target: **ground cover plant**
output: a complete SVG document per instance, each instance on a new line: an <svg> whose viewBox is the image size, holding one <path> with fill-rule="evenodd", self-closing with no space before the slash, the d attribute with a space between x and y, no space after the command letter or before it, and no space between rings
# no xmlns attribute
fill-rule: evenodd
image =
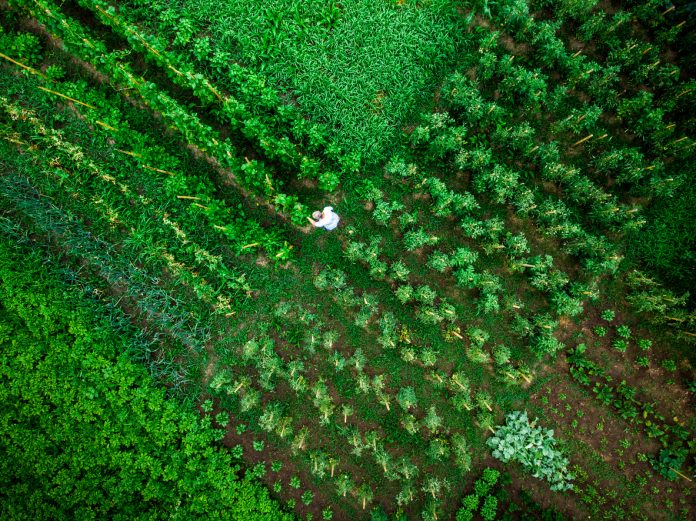
<svg viewBox="0 0 696 521"><path fill-rule="evenodd" d="M173 517L183 519L200 516L260 519L291 519L250 473L243 477L231 456L210 445L225 432L211 427L211 421L166 398L162 388L157 388L144 368L130 359L140 349L151 347L151 343L129 327L128 320L117 314L110 317L78 287L68 287L55 269L44 269L41 256L23 244L19 247L4 236L0 248L0 268L2 272L0 337L5 361L2 370L3 423L2 499L2 518L22 519L30 515L44 519L68 517L137 517L146 514L155 518ZM211 479L200 481L199 474L207 474Z"/></svg>
<svg viewBox="0 0 696 521"><path fill-rule="evenodd" d="M657 2L630 4L516 1L461 3L448 0L381 2L181 2L11 0L0 5L0 229L3 248L4 402L35 397L43 381L55 382L41 404L5 406L2 430L11 459L2 469L9 516L168 515L173 505L202 517L295 516L305 519L552 519L591 517L614 519L690 519L695 468L692 357L696 317L686 283L692 270L694 148L692 55L678 40L694 25L686 9ZM159 430L131 430L132 445L102 445L99 437L120 438L131 417L157 423L161 409L189 414L182 422L201 434L193 446L185 428L165 430L171 444L151 448ZM44 460L64 440L78 443L46 461L62 468L59 493L47 487L26 498L22 487L49 472L10 462ZM105 381L121 370L140 378L128 391L148 393L158 404L132 409L117 401ZM313 209L330 205L342 216L336 231L315 230L306 220ZM84 480L79 452L105 453ZM73 415L56 403L62 394L83 396ZM55 445L32 446L19 432L36 433ZM191 478L181 455L210 470ZM87 438L68 435L90 417ZM109 468L129 478L115 489ZM111 358L94 367L107 344ZM162 456L162 464L132 449ZM70 367L58 363L72 349Z"/></svg>

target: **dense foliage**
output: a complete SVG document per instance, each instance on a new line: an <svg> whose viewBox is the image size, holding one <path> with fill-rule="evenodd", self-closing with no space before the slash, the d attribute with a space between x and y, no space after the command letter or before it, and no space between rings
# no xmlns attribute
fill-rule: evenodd
<svg viewBox="0 0 696 521"><path fill-rule="evenodd" d="M572 490L573 475L568 471L568 460L556 447L556 441L553 436L553 431L544 429L536 426L537 419L530 423L526 412L514 411L506 414L506 423L496 429L495 434L487 440L487 445L493 449L493 456L504 462L512 460L518 462L535 477L544 479L550 482L552 490Z"/></svg>
<svg viewBox="0 0 696 521"><path fill-rule="evenodd" d="M422 92L432 88L435 73L451 60L457 41L457 23L450 2L434 2L421 5L408 1L395 8L387 3L368 0L350 0L335 4L314 0L309 2L296 0L215 2L211 1L194 2L142 1L119 2L172 41L176 48L193 50L200 60L206 60L205 54L234 49L236 59L267 77L278 88L296 101L304 113L336 130L337 141L342 146L357 150L371 164L384 158L386 149L390 148L404 119L409 117L415 103L422 101Z"/></svg>
<svg viewBox="0 0 696 521"><path fill-rule="evenodd" d="M472 490L462 498L461 506L456 513L456 521L470 521L479 517L487 521L497 519L506 521L516 519L527 521L564 521L565 517L559 512L553 509L543 508L533 500L525 489L520 492L520 498L511 498L508 490L512 480L509 474L493 468L484 468L479 478L474 482Z"/></svg>
<svg viewBox="0 0 696 521"><path fill-rule="evenodd" d="M115 331L98 304L83 297L57 280L56 268L42 266L40 257L9 244L4 237L0 245L0 340L3 361L0 371L0 452L0 516L4 519L243 519L290 519L252 477L243 478L235 461L216 445L222 433L174 400L166 399L164 390L153 385L147 372L129 359L127 352L133 349L131 330L121 328Z"/></svg>
<svg viewBox="0 0 696 521"><path fill-rule="evenodd" d="M17 258L10 243L26 252L27 263L6 263L3 349L7 350L4 411L23 419L5 423L13 462L38 444L36 471L29 456L5 471L10 505L39 504L46 516L117 517L276 515L254 478L303 519L417 518L430 521L454 517L463 494L459 517L554 519L550 504L571 518L598 517L624 519L689 518L694 462L693 369L686 346L696 339L696 315L687 286L693 252L694 85L682 38L692 25L687 9L655 0L614 4L568 0L270 1L10 0L0 4L0 234L6 258ZM339 227L328 233L306 223L311 210L331 205L341 217ZM35 496L23 492L39 470L47 474ZM57 299L62 284L84 291ZM486 468L492 451L500 471Z"/></svg>
<svg viewBox="0 0 696 521"><path fill-rule="evenodd" d="M696 261L696 237L693 232L692 224L696 221L696 183L690 181L674 198L655 201L647 211L648 225L633 238L633 253L648 269L662 278L667 284L678 292L683 289L696 287L696 272L694 268Z"/></svg>

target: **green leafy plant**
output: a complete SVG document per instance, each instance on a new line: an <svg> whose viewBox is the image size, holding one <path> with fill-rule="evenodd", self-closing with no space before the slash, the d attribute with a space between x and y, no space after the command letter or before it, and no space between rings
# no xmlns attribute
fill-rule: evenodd
<svg viewBox="0 0 696 521"><path fill-rule="evenodd" d="M677 368L676 362L672 359L665 359L660 362L660 366L664 369L669 372L674 372L678 369Z"/></svg>
<svg viewBox="0 0 696 521"><path fill-rule="evenodd" d="M417 406L417 399L413 387L408 386L400 389L397 395L397 400L402 408L406 411L413 407Z"/></svg>
<svg viewBox="0 0 696 521"><path fill-rule="evenodd" d="M645 351L649 350L652 346L652 341L648 339L638 339L637 342L638 347L642 350Z"/></svg>
<svg viewBox="0 0 696 521"><path fill-rule="evenodd" d="M308 490L302 493L301 497L302 503L307 506L311 504L313 500L314 496L314 494L310 491Z"/></svg>
<svg viewBox="0 0 696 521"><path fill-rule="evenodd" d="M11 56L29 66L33 66L39 63L42 58L42 47L38 37L32 34L23 32L12 35L3 35L0 41L4 44L3 49Z"/></svg>
<svg viewBox="0 0 696 521"><path fill-rule="evenodd" d="M628 348L628 343L626 340L620 339L615 339L612 343L612 347L618 351L624 353Z"/></svg>
<svg viewBox="0 0 696 521"><path fill-rule="evenodd" d="M630 339L631 335L631 331L629 327L625 325L622 325L617 328L617 335L626 340Z"/></svg>
<svg viewBox="0 0 696 521"><path fill-rule="evenodd" d="M614 320L615 316L615 312L612 310L603 310L600 315L602 319L608 322L610 322Z"/></svg>
<svg viewBox="0 0 696 521"><path fill-rule="evenodd" d="M650 364L648 357L644 357L642 356L636 358L636 363L639 367L648 368Z"/></svg>
<svg viewBox="0 0 696 521"><path fill-rule="evenodd" d="M673 481L681 474L680 470L683 464L685 463L688 452L685 448L675 450L675 449L666 448L661 450L660 451L657 457L650 458L649 460L653 467L662 475Z"/></svg>
<svg viewBox="0 0 696 521"><path fill-rule="evenodd" d="M504 462L512 460L521 463L523 467L535 477L547 480L551 485L551 489L556 491L569 490L573 488L572 482L573 476L568 469L568 459L555 447L556 443L551 430L546 430L536 426L536 421L529 422L526 412L514 411L506 415L506 423L498 427L494 435L487 440L487 445L493 449L493 456Z"/></svg>
<svg viewBox="0 0 696 521"><path fill-rule="evenodd" d="M597 336L601 338L606 336L608 332L608 328L601 326L594 326L593 331Z"/></svg>
<svg viewBox="0 0 696 521"><path fill-rule="evenodd" d="M403 239L404 246L407 251L411 251L416 250L427 245L435 245L439 240L438 236L429 235L422 227L416 228L418 229L406 232Z"/></svg>

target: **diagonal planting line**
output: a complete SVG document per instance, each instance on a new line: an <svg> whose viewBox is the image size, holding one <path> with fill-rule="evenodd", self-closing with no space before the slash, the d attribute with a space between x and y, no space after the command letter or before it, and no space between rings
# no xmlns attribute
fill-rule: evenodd
<svg viewBox="0 0 696 521"><path fill-rule="evenodd" d="M158 289L159 279L144 272L129 262L122 262L112 245L93 235L85 229L75 216L67 214L44 198L26 178L16 175L5 175L0 178L0 193L10 204L34 223L41 231L54 239L69 256L86 261L111 287L124 287L124 294L132 297L140 309L152 322L160 327L194 354L199 354L204 351L204 345L210 336L210 330L201 329L197 321L192 319L187 310L181 309L177 302L167 298L163 298L164 294Z"/></svg>
<svg viewBox="0 0 696 521"><path fill-rule="evenodd" d="M191 90L203 102L210 105L219 105L221 110L216 110L211 113L223 123L229 123L236 128L241 128L243 134L261 148L269 159L279 161L295 169L299 168L299 177L316 177L321 180L322 176L336 175L321 171L322 167L319 161L302 153L285 137L279 138L260 120L249 113L239 101L227 94L223 96L207 77L199 72L190 64L185 62L173 52L166 50L165 45L152 36L141 34L141 30L116 14L113 7L95 0L82 0L81 5L95 12L102 21L118 34L127 39L131 46L149 55L168 75L176 83ZM213 99L202 93L206 90L213 94Z"/></svg>
<svg viewBox="0 0 696 521"><path fill-rule="evenodd" d="M272 176L264 164L254 160L243 162L237 155L236 150L228 140L223 140L218 133L180 105L177 101L158 89L156 85L134 75L129 66L110 53L104 43L94 38L76 22L64 16L56 6L44 0L34 0L41 9L25 6L47 29L62 39L62 44L71 51L91 64L99 71L112 77L120 84L137 92L146 106L159 113L165 120L182 134L188 142L204 153L210 152L217 164L229 170L242 185L264 195L276 208L277 212L287 212L294 224L304 224L307 211L305 206L299 202L296 196L289 196L281 193L279 181Z"/></svg>
<svg viewBox="0 0 696 521"><path fill-rule="evenodd" d="M84 86L67 82L53 82L64 90L70 91L72 97L53 89L49 89L39 86L37 88L93 109L84 113L79 112L76 107L70 107L80 118L94 123L103 128L117 132L112 138L123 145L132 146L132 143L143 143L142 135L128 128L125 120L119 119L118 125L122 127L120 131L97 118L108 119L113 117L114 104L109 104L106 99L102 99L97 91L89 90ZM216 229L234 242L237 238L241 223L229 218L233 215L221 215L220 210L226 208L225 202L217 199L204 190L200 195L208 206L200 205L195 208L200 208ZM272 233L256 225L258 241L252 241L265 248L274 259L288 259L293 246L277 237L277 233ZM188 176L140 163L143 168L159 172L177 177L182 186L190 184L186 181ZM120 152L138 158L142 158L144 154L138 152L116 149ZM78 100L74 96L92 101L96 106ZM233 183L243 194L248 195L245 190ZM247 160L246 164L252 168L255 166ZM202 185L198 184L196 189L201 189ZM212 204L214 209L208 207Z"/></svg>
<svg viewBox="0 0 696 521"><path fill-rule="evenodd" d="M200 267L204 267L217 277L221 278L226 286L230 289L239 289L247 292L251 291L241 277L222 263L220 258L213 255L185 235L178 224L170 219L166 211L153 205L154 201L130 188L126 180L118 180L107 173L111 169L104 165L97 164L86 158L86 155L80 147L69 142L64 139L61 132L52 129L40 121L33 112L13 104L8 104L1 98L3 106L12 119L21 119L30 123L37 131L33 139L34 143L46 143L49 148L59 150L70 161L74 162L77 168L76 173L71 175L84 175L92 179L97 179L105 183L105 187L117 187L117 193L122 194L127 200L138 201L161 222L171 229L181 247L188 252L193 254L194 258ZM223 295L217 295L215 307L218 312L229 312L231 300ZM193 270L189 270L194 278L198 277ZM27 152L31 153L31 146Z"/></svg>

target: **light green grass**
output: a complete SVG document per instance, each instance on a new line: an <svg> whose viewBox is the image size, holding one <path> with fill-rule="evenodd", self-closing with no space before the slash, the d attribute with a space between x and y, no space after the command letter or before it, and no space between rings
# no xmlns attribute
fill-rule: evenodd
<svg viewBox="0 0 696 521"><path fill-rule="evenodd" d="M281 92L293 97L310 119L331 125L340 144L350 150L359 150L369 164L384 158L403 125L416 110L418 103L432 96L435 86L435 72L453 59L458 33L448 0L399 5L395 1L347 0L339 3L320 0L237 0L222 2L210 0L178 0L171 8L180 18L193 20L196 34L209 36L213 46L229 52L242 63L268 76Z"/></svg>

